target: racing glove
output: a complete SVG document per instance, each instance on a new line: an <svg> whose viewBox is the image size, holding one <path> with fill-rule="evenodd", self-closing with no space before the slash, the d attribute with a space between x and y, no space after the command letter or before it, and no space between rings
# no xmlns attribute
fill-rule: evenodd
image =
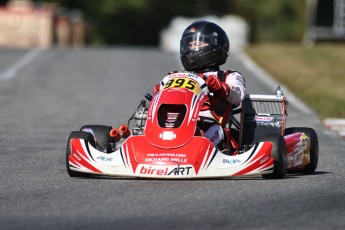
<svg viewBox="0 0 345 230"><path fill-rule="evenodd" d="M160 84L156 84L153 89L153 95L155 95L159 93L160 89Z"/></svg>
<svg viewBox="0 0 345 230"><path fill-rule="evenodd" d="M206 83L210 92L217 93L218 93L219 96L225 98L223 97L227 97L230 93L230 89L229 85L224 82L221 82L217 76L213 75L209 75L206 80Z"/></svg>

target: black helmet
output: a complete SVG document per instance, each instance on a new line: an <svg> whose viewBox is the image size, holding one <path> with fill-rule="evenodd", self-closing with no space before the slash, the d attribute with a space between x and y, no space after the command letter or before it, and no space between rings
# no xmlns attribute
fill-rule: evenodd
<svg viewBox="0 0 345 230"><path fill-rule="evenodd" d="M184 31L181 39L180 46L180 53L181 61L185 69L191 71L196 71L204 69L209 67L221 65L225 63L229 54L229 48L230 44L227 36L223 29L214 23L207 21L203 20L201 21L197 21L188 26Z"/></svg>

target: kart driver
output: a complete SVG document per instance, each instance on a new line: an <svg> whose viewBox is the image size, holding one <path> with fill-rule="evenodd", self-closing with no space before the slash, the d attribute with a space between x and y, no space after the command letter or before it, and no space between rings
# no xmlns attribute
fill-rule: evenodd
<svg viewBox="0 0 345 230"><path fill-rule="evenodd" d="M198 128L201 129L200 133L208 138L213 144L221 149L229 149L223 141L225 137L222 127L226 122L227 117L233 108L238 106L243 99L246 92L245 80L239 72L230 70L222 71L219 66L225 63L228 57L230 45L228 38L224 30L214 23L204 20L193 22L183 32L180 44L180 57L185 71L193 72L206 79L206 83L210 92L210 99L202 107L197 124ZM155 85L153 92L155 96L168 80L168 75L162 80L160 84Z"/></svg>

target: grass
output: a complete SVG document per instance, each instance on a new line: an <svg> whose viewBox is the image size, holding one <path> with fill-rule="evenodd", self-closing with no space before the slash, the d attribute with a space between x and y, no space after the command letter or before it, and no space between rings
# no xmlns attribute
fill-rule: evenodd
<svg viewBox="0 0 345 230"><path fill-rule="evenodd" d="M301 99L308 104L317 112L321 119L328 117L332 117L345 118L345 43L325 43L318 44L312 48L306 48L299 44L262 44L249 47L246 51L253 59L280 82L285 85Z"/></svg>

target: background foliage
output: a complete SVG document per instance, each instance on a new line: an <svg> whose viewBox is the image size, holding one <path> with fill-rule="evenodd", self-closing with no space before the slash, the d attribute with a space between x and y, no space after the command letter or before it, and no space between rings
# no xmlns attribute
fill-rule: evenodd
<svg viewBox="0 0 345 230"><path fill-rule="evenodd" d="M246 0L229 1L234 3L234 9L236 13L244 17L249 23L252 30L251 37L251 41L255 42L262 41L289 41L287 42L301 41L305 30L306 22L306 4L304 0L260 0L258 1Z"/></svg>
<svg viewBox="0 0 345 230"><path fill-rule="evenodd" d="M39 2L48 3L56 3L60 6L70 10L75 9L81 9L84 13L86 19L88 23L88 43L96 45L128 44L143 45L157 45L159 40L159 32L164 28L168 26L172 18L176 16L197 17L208 15L222 16L228 14L234 14L242 16L247 20L251 27L251 42L270 41L299 41L302 39L305 23L305 0L206 0L176 0L172 1L160 0L99 0L95 1L87 0L42 0ZM4 4L7 0L0 0L0 4Z"/></svg>

